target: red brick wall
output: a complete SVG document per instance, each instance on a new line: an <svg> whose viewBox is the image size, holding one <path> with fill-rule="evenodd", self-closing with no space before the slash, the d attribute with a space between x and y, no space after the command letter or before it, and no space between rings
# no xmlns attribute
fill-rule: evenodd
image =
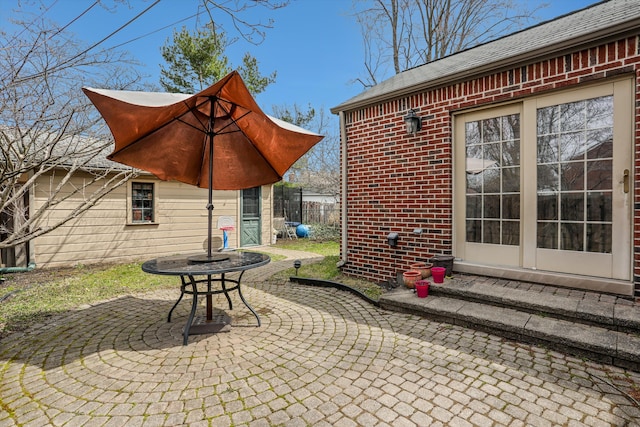
<svg viewBox="0 0 640 427"><path fill-rule="evenodd" d="M527 96L601 80L620 75L635 75L637 94L640 90L640 48L636 36L625 39L427 91L345 113L347 169L347 248L348 263L342 268L345 273L363 277L375 281L383 281L395 277L396 272L406 270L414 260L426 260L437 254L452 254L452 113L473 107L523 98ZM636 293L640 294L640 102L636 94L635 126L634 274ZM403 117L411 107L423 118L423 129L415 136L406 134ZM391 232L399 233L399 244L395 249L388 245L386 237ZM424 230L420 235L412 233L417 228Z"/></svg>

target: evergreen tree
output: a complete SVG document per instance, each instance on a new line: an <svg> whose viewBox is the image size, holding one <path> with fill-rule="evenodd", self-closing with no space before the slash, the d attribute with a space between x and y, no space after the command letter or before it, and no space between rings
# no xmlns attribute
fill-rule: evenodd
<svg viewBox="0 0 640 427"><path fill-rule="evenodd" d="M212 24L208 24L206 28L192 33L183 27L181 31L174 32L172 44L169 40L161 49L162 56L167 63L166 67L161 65L161 72L160 83L167 92L194 93L204 89L219 80L234 69L231 65L225 51L230 44L224 31L218 30ZM267 86L275 81L276 72L264 77L259 71L257 59L247 53L244 56L242 65L237 68L249 90L254 96L264 91Z"/></svg>

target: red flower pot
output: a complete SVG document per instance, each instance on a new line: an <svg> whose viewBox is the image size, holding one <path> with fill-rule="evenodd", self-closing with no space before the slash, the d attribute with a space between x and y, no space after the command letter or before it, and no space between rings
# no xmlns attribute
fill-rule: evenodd
<svg viewBox="0 0 640 427"><path fill-rule="evenodd" d="M440 283L438 284L444 283L444 279L446 270L444 267L433 267L432 266L431 271L433 277L434 283Z"/></svg>
<svg viewBox="0 0 640 427"><path fill-rule="evenodd" d="M416 293L419 298L425 298L428 296L429 286L430 285L429 281L423 280L416 280L415 285Z"/></svg>

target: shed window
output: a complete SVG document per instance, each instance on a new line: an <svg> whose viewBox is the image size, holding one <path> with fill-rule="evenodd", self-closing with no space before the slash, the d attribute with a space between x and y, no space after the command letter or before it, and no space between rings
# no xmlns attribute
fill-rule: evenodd
<svg viewBox="0 0 640 427"><path fill-rule="evenodd" d="M132 203L132 223L137 223L154 222L154 183L148 183L132 182L132 195L131 199Z"/></svg>

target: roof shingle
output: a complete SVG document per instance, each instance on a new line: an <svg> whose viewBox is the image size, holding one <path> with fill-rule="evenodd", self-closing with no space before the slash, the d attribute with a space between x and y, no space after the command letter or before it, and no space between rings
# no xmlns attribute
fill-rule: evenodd
<svg viewBox="0 0 640 427"><path fill-rule="evenodd" d="M640 28L640 0L609 0L537 25L498 39L402 72L332 108L332 113L359 108L416 91L452 82L473 75L477 75L504 67L522 64L542 55L564 51L574 47L584 45L599 39L625 33Z"/></svg>

